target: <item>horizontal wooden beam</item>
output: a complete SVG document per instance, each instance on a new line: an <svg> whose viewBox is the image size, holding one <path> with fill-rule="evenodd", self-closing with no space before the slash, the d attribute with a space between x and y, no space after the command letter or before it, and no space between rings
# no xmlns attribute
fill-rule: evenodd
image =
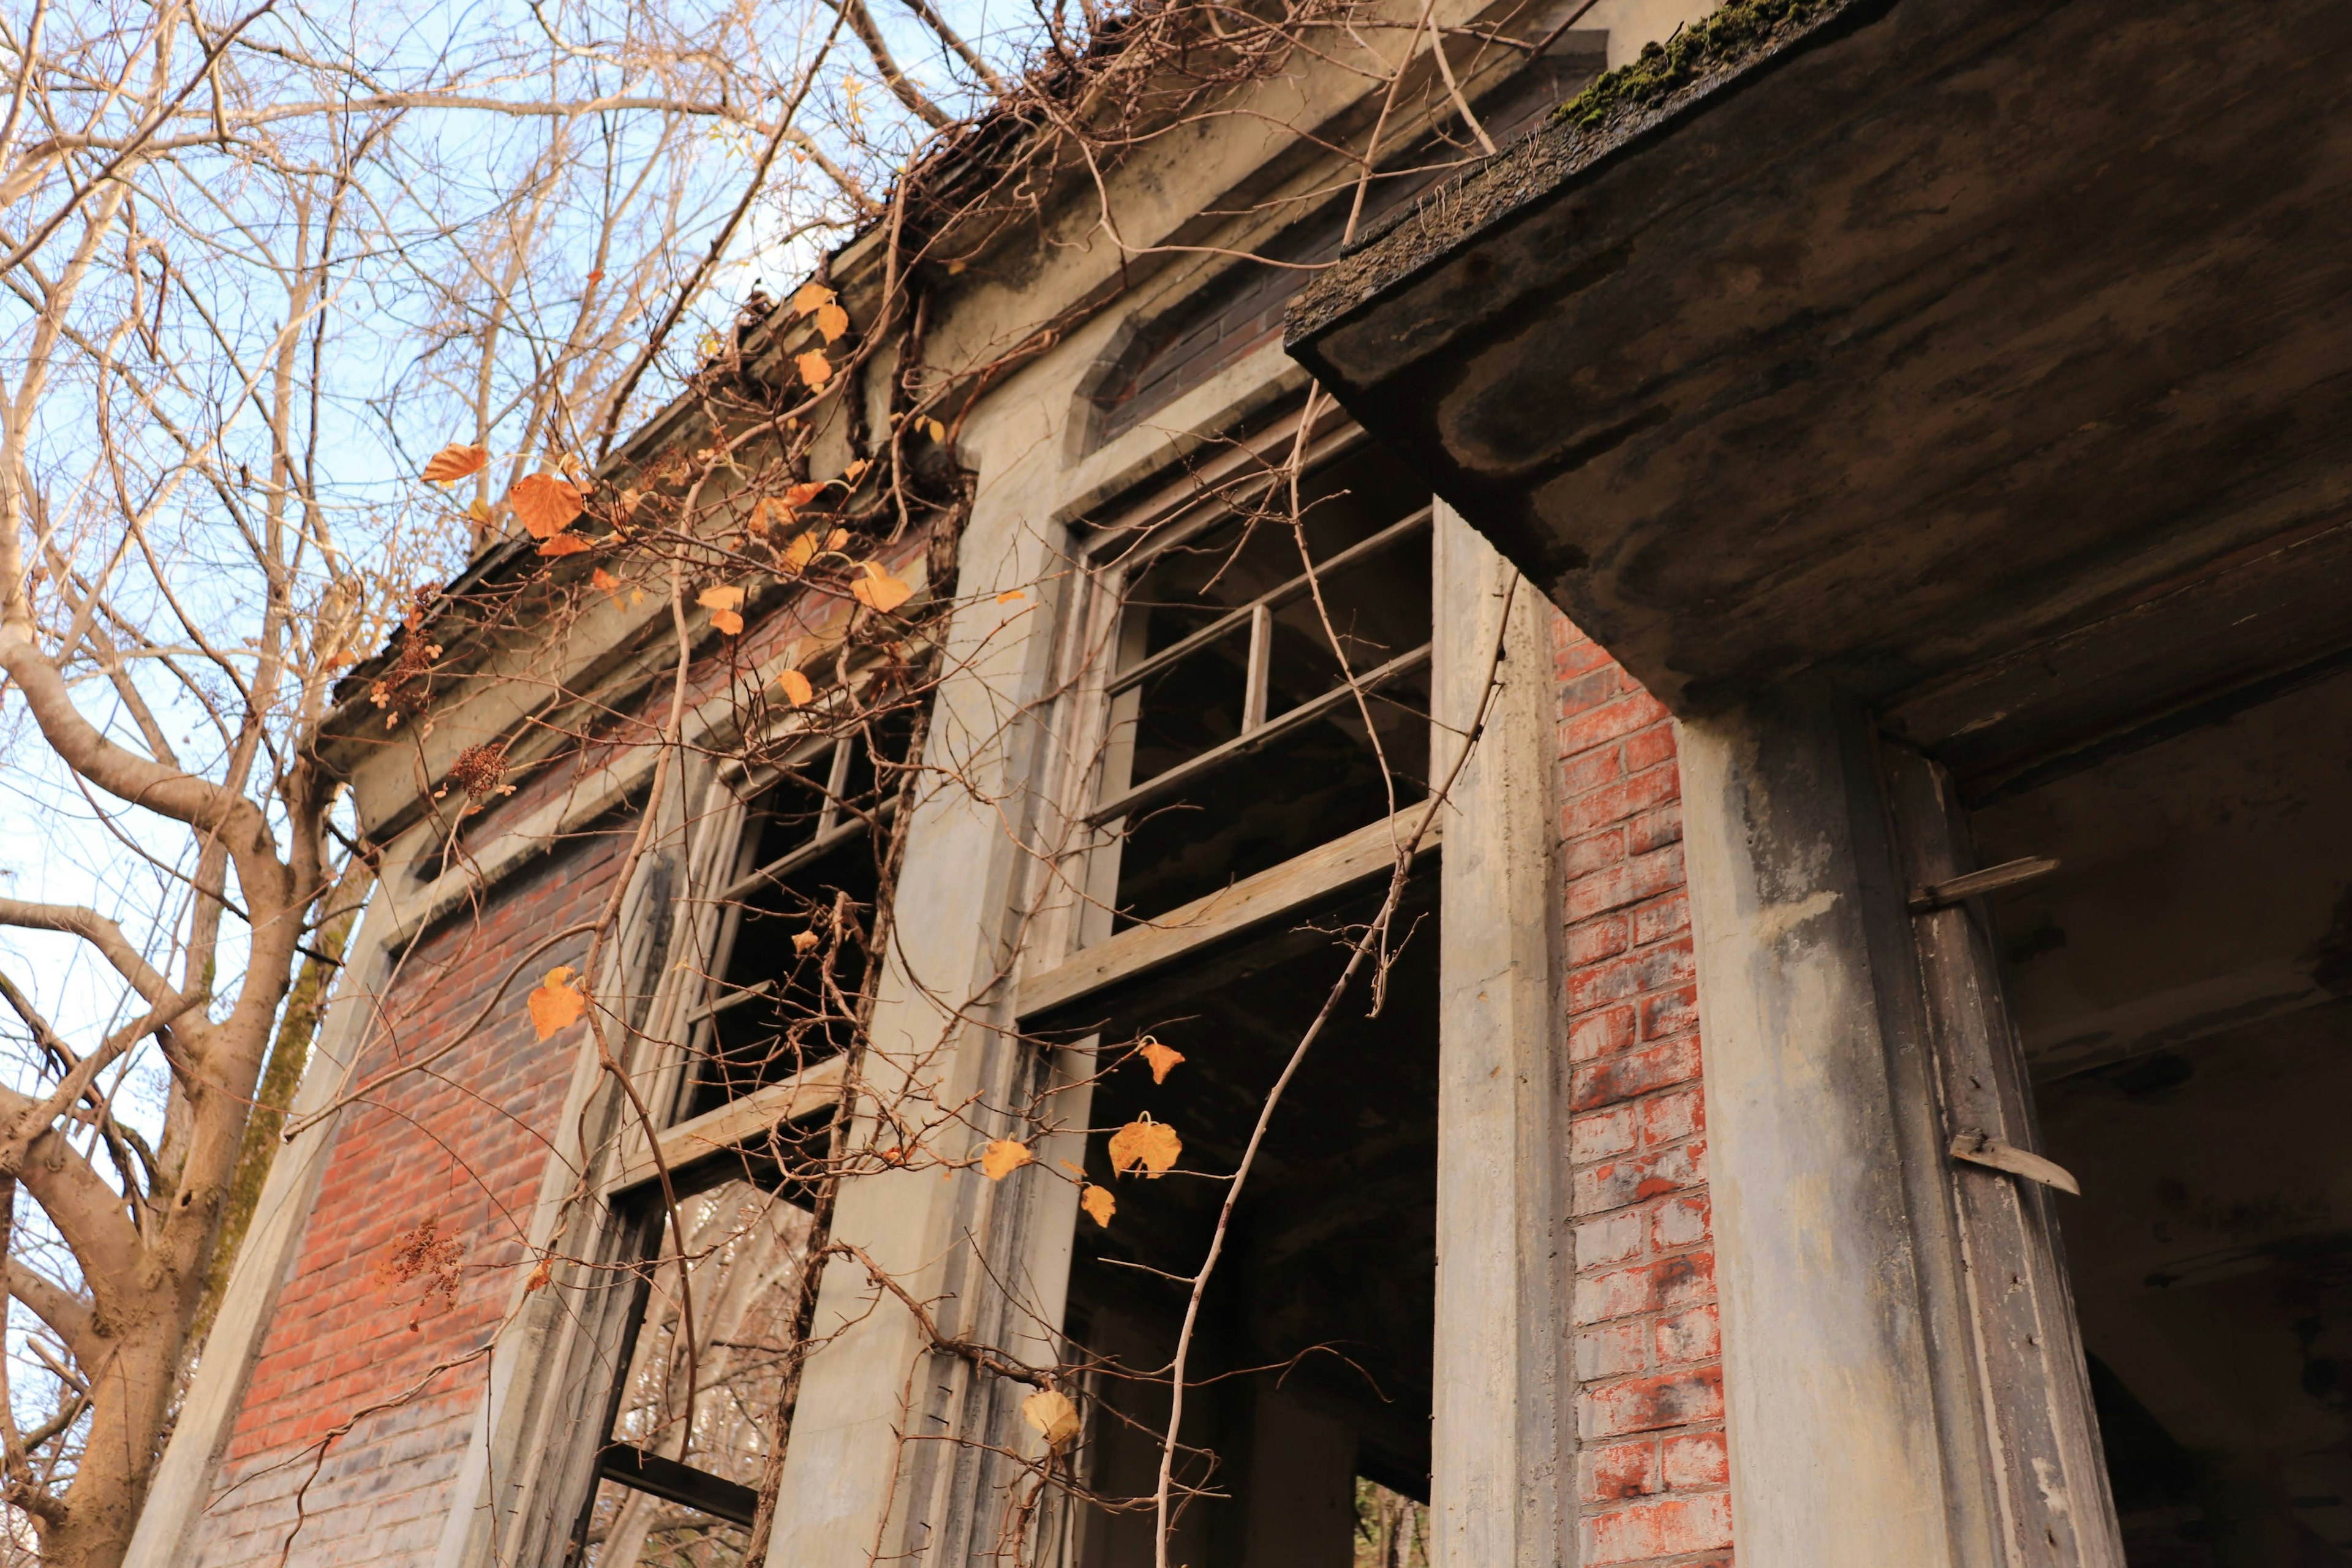
<svg viewBox="0 0 2352 1568"><path fill-rule="evenodd" d="M1026 1019L1180 958L1202 944L1285 916L1329 893L1386 871L1394 865L1397 851L1430 808L1423 802L1273 868L1087 948L1053 969L1021 983L1016 998L1017 1016ZM1421 840L1423 853L1440 847L1442 812Z"/></svg>
<svg viewBox="0 0 2352 1568"><path fill-rule="evenodd" d="M847 1058L836 1055L785 1079L761 1089L666 1130L649 1143L641 1126L632 1125L624 1133L623 1155L605 1190L610 1194L656 1178L662 1170L677 1171L710 1156L740 1147L782 1123L799 1121L832 1107L840 1098Z"/></svg>

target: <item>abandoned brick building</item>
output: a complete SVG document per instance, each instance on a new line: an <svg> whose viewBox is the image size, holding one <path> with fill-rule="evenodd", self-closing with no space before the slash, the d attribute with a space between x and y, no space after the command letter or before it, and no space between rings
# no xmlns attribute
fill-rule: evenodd
<svg viewBox="0 0 2352 1568"><path fill-rule="evenodd" d="M431 723L391 731L362 668L331 742L383 865L332 1015L132 1549L141 1564L740 1564L758 1527L772 1565L1150 1564L1164 1371L1218 1204L1273 1078L1328 994L1347 933L1394 895L1379 987L1336 1008L1269 1128L1200 1320L1169 1563L1329 1568L1357 1561L1367 1495L1425 1503L1427 1563L1517 1568L2312 1568L2352 1560L2352 9L2315 0L1736 0L1733 5L1435 5L1454 55L1385 86L1309 59L1111 171L1129 250L1094 239L1087 205L978 235L926 279L924 364L981 363L1036 321L1075 321L928 427L971 488L950 552L908 531L870 568L910 594L588 589L591 562L496 544L439 601ZM877 908L890 936L784 1072L756 1049L827 919ZM827 663L852 626L950 598L936 681L909 710L835 733L814 721L911 655L886 637ZM1351 146L1385 113L1401 159L1470 141L1460 102L1500 153L1381 187L1350 230ZM804 484L865 473L881 374L835 382ZM541 1034L521 999L612 911L590 1014ZM817 1223L800 1160L821 1131L853 1144L808 1321L792 1318ZM826 333L792 311L747 331L742 374L777 379ZM889 276L877 232L833 258L829 282L863 323ZM698 404L680 402L614 459L681 452L717 473ZM1110 1133L1158 1123L1184 1136L1165 1178L1111 1175ZM520 582L577 613L466 633L466 606ZM515 788L452 823L458 757L498 742ZM588 719L686 691L671 742ZM1066 1383L1073 1426L1024 1403Z"/></svg>

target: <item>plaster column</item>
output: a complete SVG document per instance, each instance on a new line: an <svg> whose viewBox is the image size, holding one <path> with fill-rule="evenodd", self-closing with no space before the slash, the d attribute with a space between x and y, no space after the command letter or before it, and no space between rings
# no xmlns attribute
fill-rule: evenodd
<svg viewBox="0 0 2352 1568"><path fill-rule="evenodd" d="M1976 1450L1942 1160L1935 1143L1934 1101L1913 1008L1917 975L1863 717L1824 690L1787 691L1681 727L1685 839L1706 1053L1706 1092L1722 1319L1735 1537L1741 1568L1975 1568L1996 1562L1976 1479L1945 1457Z"/></svg>
<svg viewBox="0 0 2352 1568"><path fill-rule="evenodd" d="M1561 914L1552 780L1557 751L1556 697L1546 625L1552 610L1484 540L1441 501L1435 518L1433 775L1441 780L1475 717L1492 669L1501 679L1481 736L1456 780L1443 820L1437 1275L1433 1496L1433 1568L1552 1568L1569 1559L1573 1478L1567 1436L1572 1388L1567 1282L1572 1273L1559 1037Z"/></svg>

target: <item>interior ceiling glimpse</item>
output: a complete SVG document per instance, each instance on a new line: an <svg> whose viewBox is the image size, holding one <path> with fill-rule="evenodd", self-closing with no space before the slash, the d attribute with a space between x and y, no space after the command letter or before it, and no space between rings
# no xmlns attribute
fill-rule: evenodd
<svg viewBox="0 0 2352 1568"><path fill-rule="evenodd" d="M2352 1563L2352 1141L2345 1128L2352 1096L2352 677L2337 677L1978 811L1974 822L1985 864L2030 854L2059 857L2061 870L2001 899L2011 993L2036 1080L2046 1152L2082 1182L2059 1208L2130 1568L2309 1568Z"/></svg>

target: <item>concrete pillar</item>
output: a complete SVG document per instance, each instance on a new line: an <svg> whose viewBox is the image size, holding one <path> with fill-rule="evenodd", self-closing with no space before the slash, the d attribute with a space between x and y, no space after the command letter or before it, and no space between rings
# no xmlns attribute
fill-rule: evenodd
<svg viewBox="0 0 2352 1568"><path fill-rule="evenodd" d="M1546 605L1487 542L1441 501L1435 518L1433 774L1441 781L1479 711L1491 670L1502 683L1484 713L1484 732L1454 781L1443 825L1437 1287L1432 1518L1434 1568L1548 1568L1569 1560L1573 1479L1568 1436L1573 1389L1566 1283L1571 1276L1558 952L1561 924L1552 779L1558 738Z"/></svg>
<svg viewBox="0 0 2352 1568"><path fill-rule="evenodd" d="M1975 1479L1945 1456L1975 1451L1963 1329L1950 1277L1955 1260L1931 1090L1911 1001L1918 981L1863 717L1825 690L1802 689L1681 727L1686 855L1698 959L1735 1529L1741 1568L1977 1568L1997 1563Z"/></svg>

